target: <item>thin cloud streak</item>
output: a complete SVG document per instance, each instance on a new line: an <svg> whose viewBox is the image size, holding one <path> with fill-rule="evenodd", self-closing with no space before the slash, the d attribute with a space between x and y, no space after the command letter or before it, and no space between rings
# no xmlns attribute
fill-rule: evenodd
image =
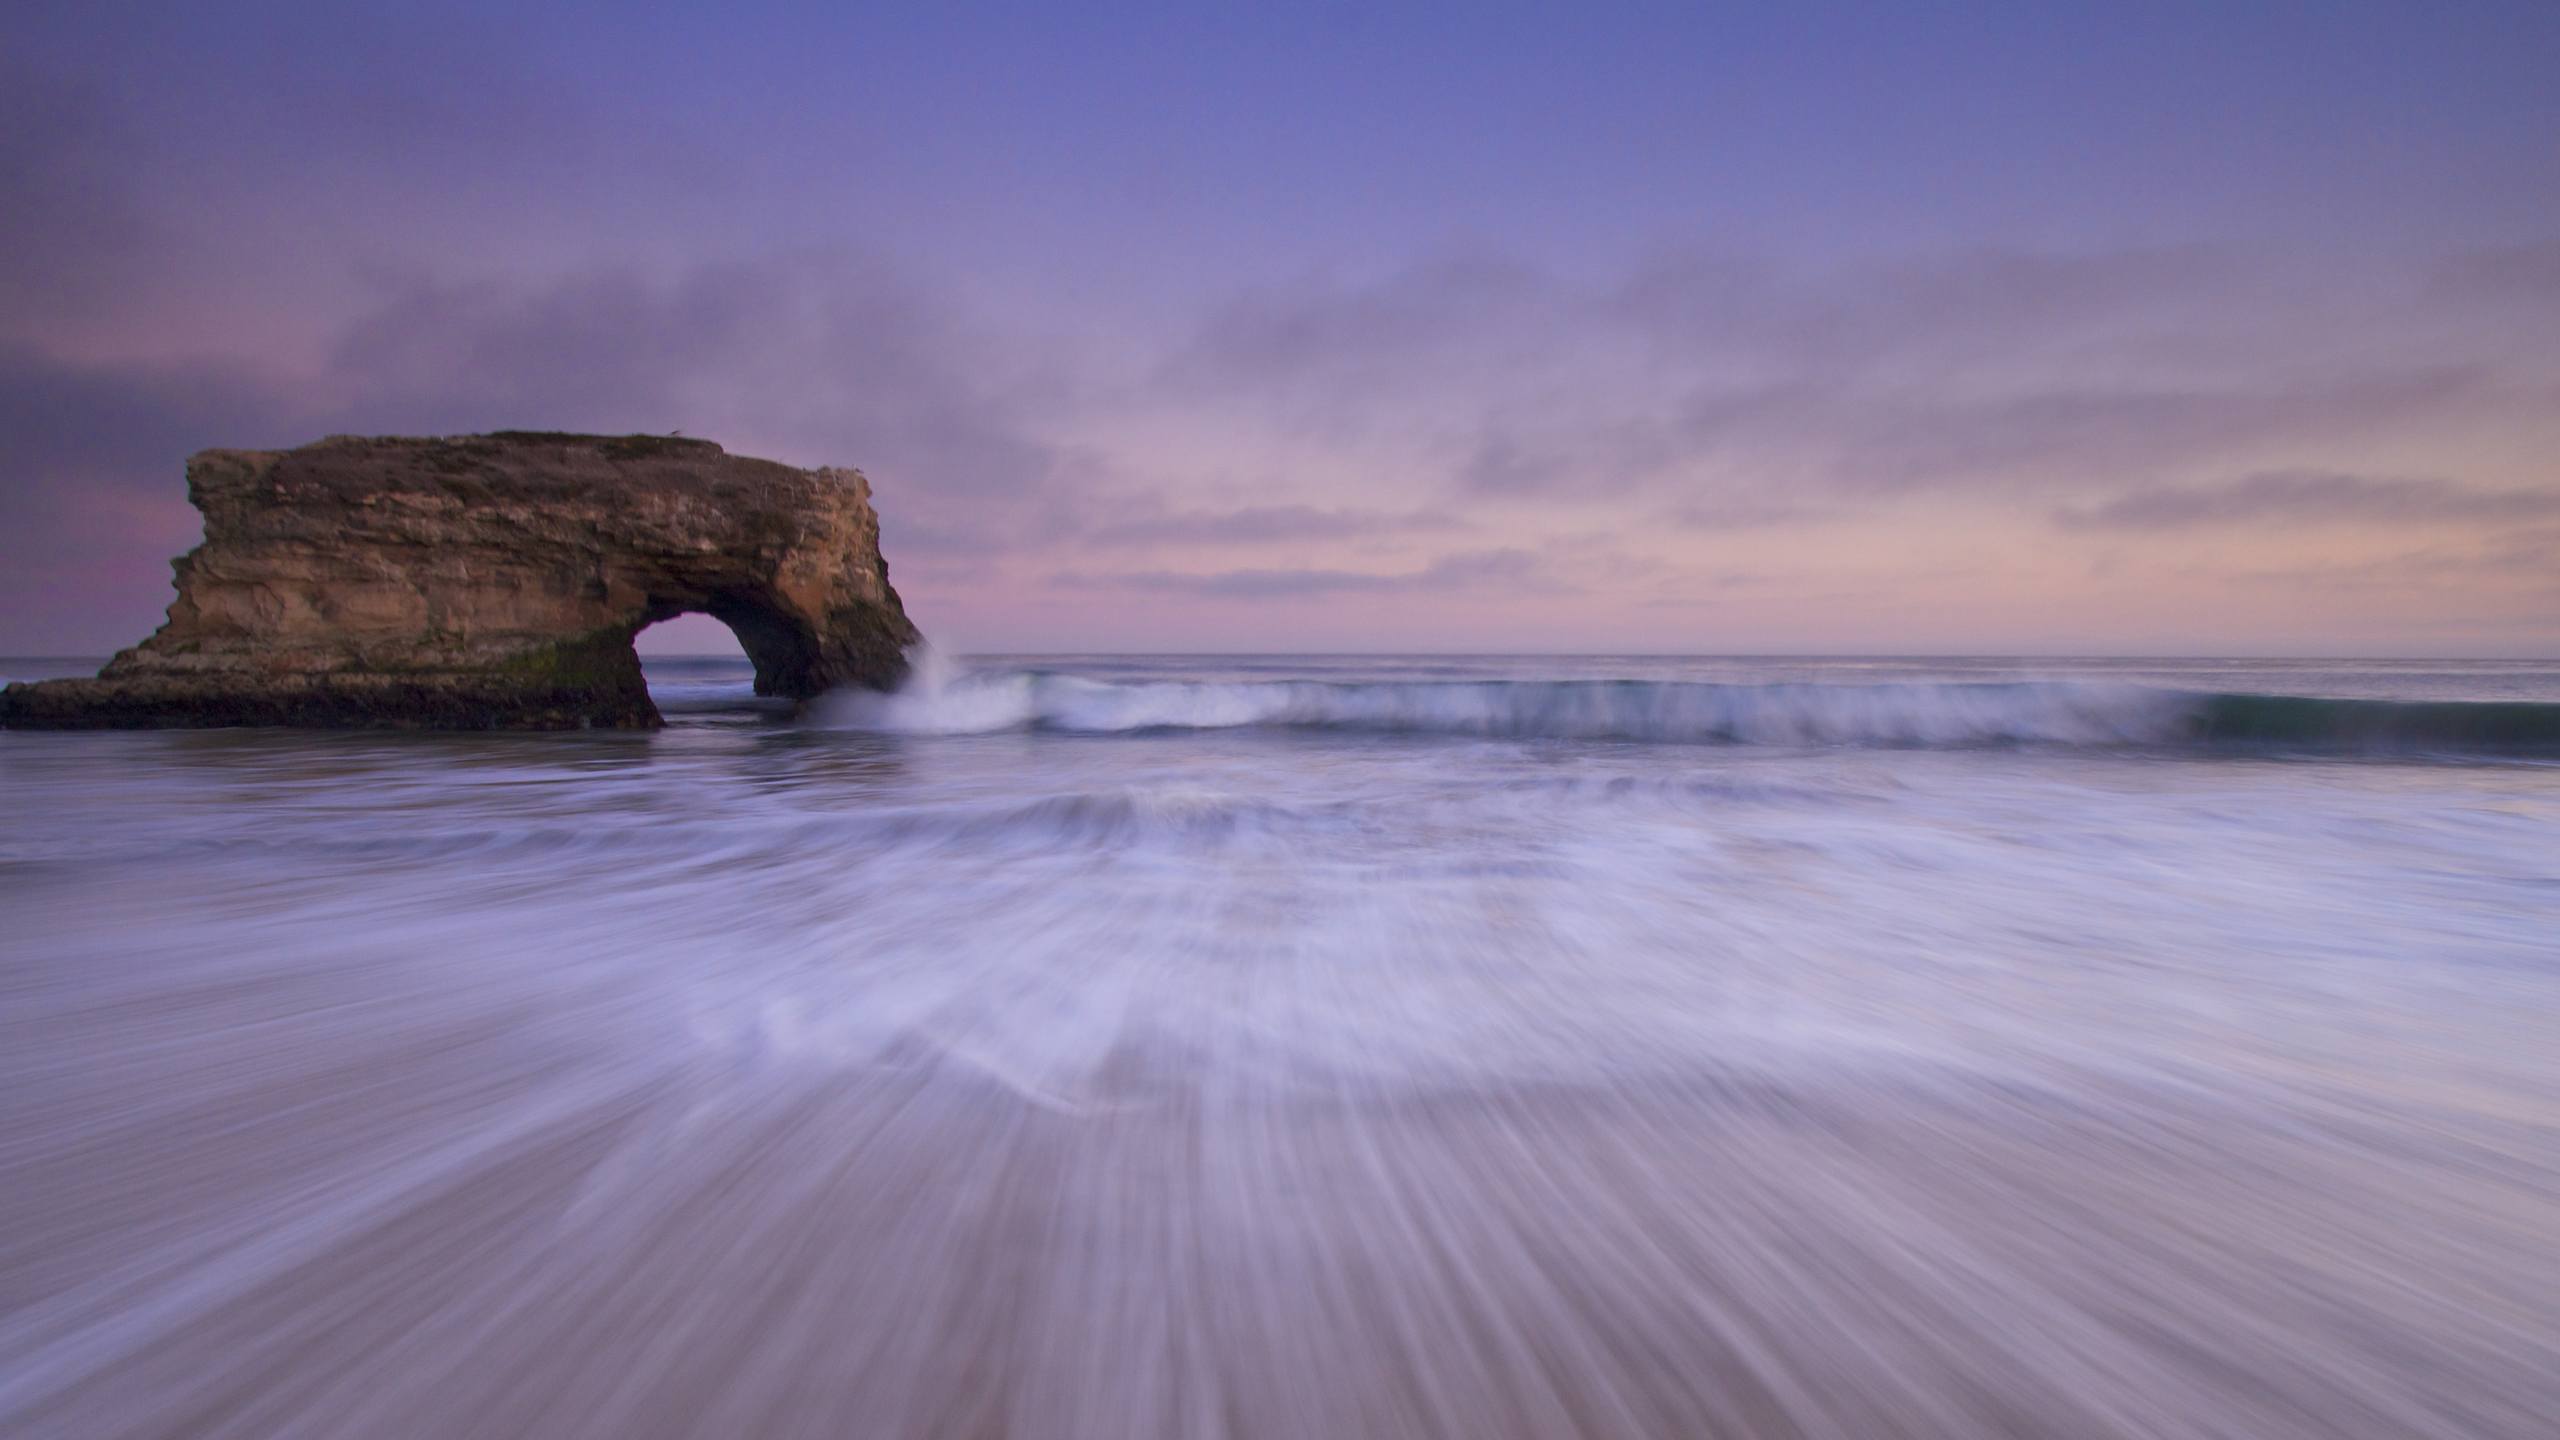
<svg viewBox="0 0 2560 1440"><path fill-rule="evenodd" d="M1088 526L1074 536L1084 544L1105 547L1132 547L1190 543L1246 545L1356 539L1463 531L1475 526L1458 515L1442 510L1389 511L1290 504L1250 505L1228 510L1169 508L1157 501L1132 507L1130 515Z"/></svg>
<svg viewBox="0 0 2560 1440"><path fill-rule="evenodd" d="M2560 490L2511 489L2485 492L2434 479L2387 478L2328 472L2274 471L2241 477L2219 486L2142 491L2099 505L2056 512L2057 522L2074 529L2175 530L2258 523L2304 524L2388 522L2449 523L2526 521L2560 516Z"/></svg>
<svg viewBox="0 0 2560 1440"><path fill-rule="evenodd" d="M1321 568L1249 568L1203 573L1152 570L1100 575L1065 573L1053 577L1052 583L1077 588L1115 588L1233 599L1262 599L1372 593L1467 591L1495 587L1558 594L1580 589L1552 577L1540 557L1522 549L1500 549L1444 555L1419 568L1401 572L1374 572Z"/></svg>

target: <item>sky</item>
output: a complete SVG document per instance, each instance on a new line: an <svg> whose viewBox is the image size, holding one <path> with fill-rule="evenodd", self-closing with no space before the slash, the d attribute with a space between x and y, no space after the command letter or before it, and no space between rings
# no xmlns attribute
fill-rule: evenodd
<svg viewBox="0 0 2560 1440"><path fill-rule="evenodd" d="M56 4L18 0L0 47L0 654L100 654L141 638L169 601L168 560L199 538L182 464L195 449L514 428L689 434L792 463L859 465L872 478L894 582L925 633L952 650L2560 655L2560 4L2490 3L1132 5ZM726 648L716 623L697 616L651 632L656 649Z"/></svg>

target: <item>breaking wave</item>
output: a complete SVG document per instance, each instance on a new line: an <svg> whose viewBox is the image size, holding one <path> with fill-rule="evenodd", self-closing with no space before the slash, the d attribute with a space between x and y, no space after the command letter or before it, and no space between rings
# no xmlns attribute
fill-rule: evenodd
<svg viewBox="0 0 2560 1440"><path fill-rule="evenodd" d="M2412 702L2190 691L2088 681L1860 684L1738 684L1664 680L1270 681L1105 681L1035 670L958 672L928 661L906 688L891 694L838 694L819 707L818 722L840 729L942 735L1030 731L1099 734L1253 728L1486 737L1781 746L1971 747L1992 746L2258 747L2325 752L2560 753L2560 704L2541 702Z"/></svg>

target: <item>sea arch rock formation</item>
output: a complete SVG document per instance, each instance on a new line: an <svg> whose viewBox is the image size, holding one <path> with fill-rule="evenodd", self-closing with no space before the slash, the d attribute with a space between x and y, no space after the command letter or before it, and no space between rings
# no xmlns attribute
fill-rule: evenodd
<svg viewBox="0 0 2560 1440"><path fill-rule="evenodd" d="M639 728L659 725L631 640L646 625L683 613L706 612L730 625L754 665L757 693L805 699L842 684L887 688L902 678L916 633L888 579L867 479L856 469L805 469L725 453L716 443L688 438L506 432L450 438L336 437L285 451L206 450L187 461L189 496L205 519L204 543L174 563L178 596L157 633L113 658L97 677L15 685L0 693L0 724L57 727L264 725L430 728Z"/></svg>

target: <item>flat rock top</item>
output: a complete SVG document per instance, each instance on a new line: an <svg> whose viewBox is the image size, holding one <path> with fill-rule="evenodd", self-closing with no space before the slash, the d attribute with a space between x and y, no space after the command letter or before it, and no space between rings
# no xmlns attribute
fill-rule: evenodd
<svg viewBox="0 0 2560 1440"><path fill-rule="evenodd" d="M616 460L663 458L705 458L725 456L727 452L717 442L678 435L611 435L545 431L499 431L490 433L449 436L379 436L333 435L283 453L312 453L381 450L401 451L454 450L492 455L520 452L553 455L562 450L596 450Z"/></svg>
<svg viewBox="0 0 2560 1440"><path fill-rule="evenodd" d="M347 491L434 488L461 480L510 482L536 491L555 492L611 481L627 485L637 478L653 486L691 488L752 482L787 487L820 475L845 478L859 471L805 470L775 461L729 454L715 442L676 436L614 436L548 432L509 431L456 437L382 437L336 436L288 450L206 450L191 459L191 479L217 487L253 476L273 484Z"/></svg>

